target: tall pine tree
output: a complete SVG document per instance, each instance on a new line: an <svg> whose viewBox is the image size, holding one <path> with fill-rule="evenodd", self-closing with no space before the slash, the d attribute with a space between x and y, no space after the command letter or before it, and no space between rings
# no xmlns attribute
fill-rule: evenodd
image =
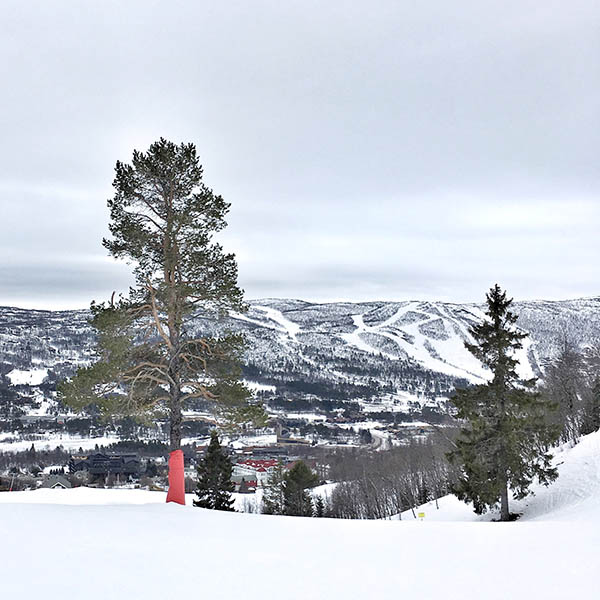
<svg viewBox="0 0 600 600"><path fill-rule="evenodd" d="M230 420L264 420L262 409L252 404L250 393L239 380L242 339L234 335L211 337L202 333L202 321L217 320L229 310L243 310L242 292L237 283L237 266L234 254L226 254L213 237L227 225L225 219L230 205L203 183L203 173L194 144L175 144L161 138L145 152L134 151L131 165L117 161L114 180L115 196L109 200L111 238L102 242L113 257L133 263L136 283L128 297L92 306L92 325L98 333L97 362L82 369L59 389L65 402L78 410L93 405L110 415L141 415L168 419L174 468L169 478L174 498L183 497L182 430L182 411L186 404L201 399L213 403L217 411Z"/></svg>
<svg viewBox="0 0 600 600"><path fill-rule="evenodd" d="M234 511L232 493L234 489L234 484L231 480L232 472L232 463L223 450L219 442L217 432L213 430L210 442L205 455L198 465L197 469L198 475L197 493L198 499L193 501L194 506L204 508L226 511Z"/></svg>
<svg viewBox="0 0 600 600"><path fill-rule="evenodd" d="M476 513L480 514L500 503L500 520L506 521L511 519L509 508L509 488L517 499L525 497L534 478L547 485L557 477L557 470L550 465L551 457L548 448L557 440L557 428L548 424L548 415L554 406L543 400L535 388L536 380L522 380L516 373L518 362L514 353L522 348L522 340L528 336L515 328L517 317L510 309L512 301L497 284L487 294L487 319L469 331L475 343L464 343L467 348L492 373L489 383L458 390L452 400L457 409L457 417L465 422L456 443L456 449L449 454L449 459L460 467L461 475L452 490L460 499L473 502Z"/></svg>

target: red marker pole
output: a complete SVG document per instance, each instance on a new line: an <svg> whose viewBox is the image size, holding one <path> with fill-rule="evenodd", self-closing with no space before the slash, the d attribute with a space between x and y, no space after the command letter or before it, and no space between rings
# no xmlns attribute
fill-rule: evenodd
<svg viewBox="0 0 600 600"><path fill-rule="evenodd" d="M169 486L166 502L174 502L185 506L184 464L183 450L179 449L170 453L168 466L169 468L168 476Z"/></svg>

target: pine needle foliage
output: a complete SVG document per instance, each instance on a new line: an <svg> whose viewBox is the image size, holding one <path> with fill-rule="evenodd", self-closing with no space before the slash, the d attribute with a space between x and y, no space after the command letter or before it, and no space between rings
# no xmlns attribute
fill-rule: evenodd
<svg viewBox="0 0 600 600"><path fill-rule="evenodd" d="M454 450L447 457L460 468L460 475L452 490L461 500L473 502L476 513L480 514L500 504L500 520L510 520L508 492L510 488L518 500L528 495L530 485L535 478L547 486L557 477L557 471L551 464L550 446L556 441L558 433L556 426L551 425L549 418L555 406L542 398L536 387L536 379L524 380L517 375L518 360L515 353L523 348L523 340L528 336L516 328L517 316L510 309L512 301L496 283L486 296L487 303L486 320L470 329L474 343L464 343L467 348L492 373L489 383L458 390L452 400L457 410L457 417L464 422Z"/></svg>

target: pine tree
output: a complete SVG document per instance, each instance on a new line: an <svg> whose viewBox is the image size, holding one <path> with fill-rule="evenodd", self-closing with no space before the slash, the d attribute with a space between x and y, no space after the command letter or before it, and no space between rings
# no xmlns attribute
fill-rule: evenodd
<svg viewBox="0 0 600 600"><path fill-rule="evenodd" d="M199 499L193 501L194 506L204 508L226 511L234 511L232 493L234 489L234 484L231 480L232 472L232 463L220 445L217 432L213 430L210 442L205 455L197 466L198 480L196 493Z"/></svg>
<svg viewBox="0 0 600 600"><path fill-rule="evenodd" d="M457 417L465 422L456 443L456 449L449 454L449 459L460 468L461 474L452 491L462 500L472 501L476 512L480 514L500 503L500 517L502 521L510 520L508 492L510 488L517 499L525 498L534 477L547 486L557 477L557 470L550 465L551 458L548 447L557 440L557 428L548 424L548 416L553 408L535 389L536 380L521 380L516 373L517 361L514 353L522 347L522 340L527 336L515 328L517 316L509 310L512 302L497 284L487 294L487 319L470 330L475 343L464 343L467 348L492 374L489 383L458 390L452 400L457 409Z"/></svg>
<svg viewBox="0 0 600 600"><path fill-rule="evenodd" d="M204 184L202 169L193 144L176 145L162 138L145 153L134 150L132 164L116 163L115 194L109 201L111 238L102 242L113 257L133 263L136 284L127 296L101 304L92 303L92 325L98 333L97 362L81 369L70 381L62 383L59 390L65 403L76 409L97 406L108 416L142 415L153 418L165 416L169 419L171 452L181 449L182 410L185 404L200 399L210 402L229 421L264 422L264 411L252 402L250 392L240 381L240 361L243 340L234 334L215 337L199 334L199 323L218 319L229 310L244 310L242 292L237 284L237 266L234 254L226 254L213 237L226 226L225 217L231 206ZM183 473L178 487L183 489Z"/></svg>

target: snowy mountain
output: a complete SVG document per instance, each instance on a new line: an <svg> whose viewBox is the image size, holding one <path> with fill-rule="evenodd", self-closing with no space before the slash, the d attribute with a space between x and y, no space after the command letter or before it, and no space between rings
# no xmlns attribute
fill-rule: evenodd
<svg viewBox="0 0 600 600"><path fill-rule="evenodd" d="M457 383L481 381L487 374L463 345L469 338L469 328L483 318L482 305L419 301L316 304L299 300L263 299L250 302L248 313L232 315L218 324L198 316L191 325L191 329L208 334L229 329L246 335L245 379L277 408L284 401L310 399L310 410L332 409L345 402L358 402L365 412L404 411L417 404L437 404L451 393ZM32 401L27 410L42 413L52 409L52 391L57 380L70 375L77 366L88 363L93 357L94 335L87 322L88 311L54 312L0 307L0 402L15 393ZM530 334L519 357L522 376L529 377L540 374L544 365L558 350L566 338L582 347L600 341L600 298L566 301L515 302L514 310L519 314L519 326Z"/></svg>
<svg viewBox="0 0 600 600"><path fill-rule="evenodd" d="M191 494L186 507L167 503L163 492L82 488L67 490L44 489L0 494L4 539L11 541L0 546L0 563L11 576L4 579L3 590L5 596L49 599L84 596L90 600L107 597L157 599L182 595L200 583L203 595L214 600L242 597L252 600L270 600L284 595L291 600L326 598L330 600L370 597L389 599L398 597L458 599L480 597L489 600L557 600L567 598L592 598L597 595L597 568L600 539L600 433L595 433L558 455L559 479L550 487L536 489L537 494L522 503L523 517L513 523L489 523L474 515L469 506L449 497L417 509L426 514L423 521L415 520L409 511L402 520L358 521L229 513L191 507ZM70 575L48 586L63 569L67 558ZM44 559L36 562L32 577L31 549Z"/></svg>

